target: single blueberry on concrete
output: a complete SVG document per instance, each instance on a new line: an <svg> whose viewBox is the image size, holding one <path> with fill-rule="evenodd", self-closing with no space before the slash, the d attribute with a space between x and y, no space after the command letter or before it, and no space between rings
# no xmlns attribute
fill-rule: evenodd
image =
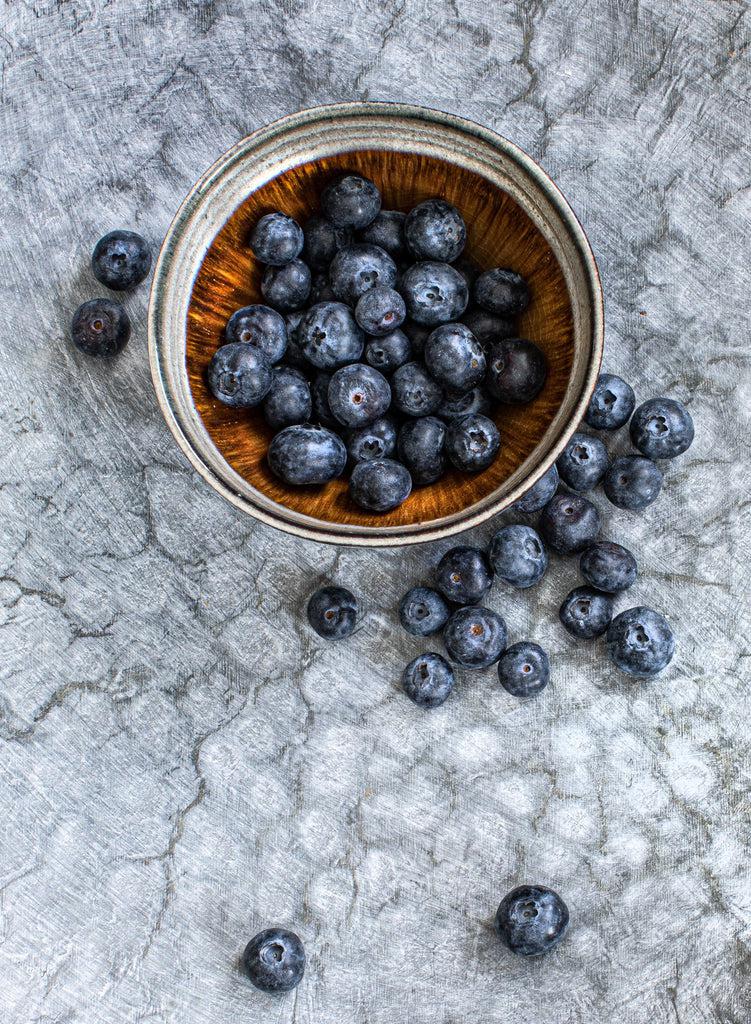
<svg viewBox="0 0 751 1024"><path fill-rule="evenodd" d="M425 344L423 357L431 375L444 387L455 391L464 392L473 388L483 381L486 371L486 359L484 349L467 326L459 322L440 325L432 331Z"/></svg>
<svg viewBox="0 0 751 1024"><path fill-rule="evenodd" d="M639 606L623 611L613 619L607 632L607 643L609 656L615 665L627 674L641 678L653 676L663 670L672 659L675 649L675 639L667 620L659 613L647 607Z"/></svg>
<svg viewBox="0 0 751 1024"><path fill-rule="evenodd" d="M443 638L445 647L451 659L465 668L478 669L486 668L498 661L507 644L507 630L504 620L493 610L480 606L473 606L459 608L450 617L444 629Z"/></svg>
<svg viewBox="0 0 751 1024"><path fill-rule="evenodd" d="M577 494L569 493L555 494L543 509L539 523L540 532L549 547L558 554L570 554L579 553L595 541L599 533L601 524L600 514L596 506L587 499Z"/></svg>
<svg viewBox="0 0 751 1024"><path fill-rule="evenodd" d="M358 613L358 601L354 594L346 588L335 586L324 586L315 591L308 601L307 610L308 621L315 632L326 639L335 640L349 637L355 629Z"/></svg>
<svg viewBox="0 0 751 1024"><path fill-rule="evenodd" d="M602 592L591 587L576 587L567 594L559 609L559 617L562 624L571 635L580 639L591 639L603 635L607 630L613 615L613 598L611 594Z"/></svg>
<svg viewBox="0 0 751 1024"><path fill-rule="evenodd" d="M151 266L151 252L144 238L134 231L116 230L105 235L97 242L92 255L92 268L95 278L111 290L121 291L133 288L144 280L148 274Z"/></svg>
<svg viewBox="0 0 751 1024"><path fill-rule="evenodd" d="M511 404L520 404L532 401L542 391L547 375L547 364L543 352L533 343L525 339L509 338L495 343L491 346L488 361L487 387L490 392L498 401Z"/></svg>
<svg viewBox="0 0 751 1024"><path fill-rule="evenodd" d="M349 228L336 228L328 218L318 215L314 215L304 224L304 244L302 252L304 260L313 270L320 271L327 270L336 253L342 248L352 242L352 234Z"/></svg>
<svg viewBox="0 0 751 1024"><path fill-rule="evenodd" d="M290 367L275 367L272 372L272 380L271 387L263 402L263 411L266 421L273 430L278 431L289 425L307 422L312 414L312 403L309 383L300 371Z"/></svg>
<svg viewBox="0 0 751 1024"><path fill-rule="evenodd" d="M381 195L373 181L365 177L354 174L350 174L339 177L324 189L321 196L321 206L326 217L338 228L362 229L374 220L381 208Z"/></svg>
<svg viewBox="0 0 751 1024"><path fill-rule="evenodd" d="M422 486L436 482L442 476L445 469L445 461L443 453L447 425L441 420L432 416L427 416L409 420L403 424L399 431L398 444L399 459L409 468L414 486Z"/></svg>
<svg viewBox="0 0 751 1024"><path fill-rule="evenodd" d="M208 382L212 394L226 405L242 408L252 407L259 404L269 392L272 382L272 370L268 359L255 347L242 343L230 343L219 348L213 356L208 369Z"/></svg>
<svg viewBox="0 0 751 1024"><path fill-rule="evenodd" d="M556 463L560 478L568 487L580 492L588 491L598 484L605 474L609 464L607 448L599 438L576 432L570 438Z"/></svg>
<svg viewBox="0 0 751 1024"><path fill-rule="evenodd" d="M402 678L402 685L405 693L416 705L428 709L437 707L444 703L452 691L455 681L453 669L443 657L433 652L428 652L417 657L406 666Z"/></svg>
<svg viewBox="0 0 751 1024"><path fill-rule="evenodd" d="M381 459L356 463L350 478L350 494L354 502L363 509L376 512L385 512L393 510L404 502L410 494L413 485L408 469L400 463L390 459Z"/></svg>
<svg viewBox="0 0 751 1024"><path fill-rule="evenodd" d="M351 311L343 302L324 302L312 306L305 314L299 325L297 332L297 340L300 348L308 361L313 365L321 369L332 370L351 362L355 362L361 357L364 346L364 336Z"/></svg>
<svg viewBox="0 0 751 1024"><path fill-rule="evenodd" d="M311 273L307 265L301 259L295 259L280 267L268 266L261 280L261 292L268 305L283 313L302 308L306 302L310 293L311 283Z"/></svg>
<svg viewBox="0 0 751 1024"><path fill-rule="evenodd" d="M524 495L511 506L512 510L527 514L535 513L544 507L552 498L558 489L559 477L557 466L553 464Z"/></svg>
<svg viewBox="0 0 751 1024"><path fill-rule="evenodd" d="M459 257L465 246L467 234L465 224L457 209L443 199L429 199L414 207L407 216L404 226L404 234L408 247L416 260L435 261L450 263Z"/></svg>
<svg viewBox="0 0 751 1024"><path fill-rule="evenodd" d="M492 571L483 552L477 548L466 546L456 546L444 554L437 566L435 576L436 586L446 599L454 604L467 605L478 603L489 589L492 583Z"/></svg>
<svg viewBox="0 0 751 1024"><path fill-rule="evenodd" d="M250 247L257 259L271 266L283 266L298 257L303 248L304 238L303 231L296 221L279 210L261 217L251 233L249 241Z"/></svg>
<svg viewBox="0 0 751 1024"><path fill-rule="evenodd" d="M341 475L346 465L347 452L343 441L332 431L318 425L300 424L287 427L273 437L268 449L267 458L272 472L286 483L295 486L317 485L325 483Z"/></svg>
<svg viewBox="0 0 751 1024"><path fill-rule="evenodd" d="M76 347L88 355L98 357L111 357L121 351L129 340L131 329L130 319L122 305L116 301L105 298L86 301L75 311L71 326L71 338Z"/></svg>
<svg viewBox="0 0 751 1024"><path fill-rule="evenodd" d="M270 928L259 933L247 944L242 957L244 969L253 985L260 990L267 993L285 993L294 989L301 981L304 973L306 961L303 943L295 933L279 928Z"/></svg>
<svg viewBox="0 0 751 1024"><path fill-rule="evenodd" d="M498 674L500 683L508 693L519 698L528 698L536 695L548 685L550 677L549 659L545 650L535 643L528 641L521 641L507 648L498 660Z"/></svg>
<svg viewBox="0 0 751 1024"><path fill-rule="evenodd" d="M358 427L374 421L387 411L391 403L391 391L388 381L380 372L365 364L355 363L340 368L333 375L329 385L328 395L329 407L337 421L347 427Z"/></svg>
<svg viewBox="0 0 751 1024"><path fill-rule="evenodd" d="M350 458L354 463L386 458L390 457L396 449L397 437L396 426L389 417L381 417L369 424L349 431L346 438L347 449Z"/></svg>
<svg viewBox="0 0 751 1024"><path fill-rule="evenodd" d="M403 275L400 284L400 290L405 300L408 315L413 321L428 326L433 326L458 320L465 311L468 300L468 288L465 280L459 272L447 263L429 261L417 263L407 269Z"/></svg>
<svg viewBox="0 0 751 1024"><path fill-rule="evenodd" d="M392 400L395 409L407 415L415 417L430 415L436 412L443 398L443 390L420 362L409 362L396 369L391 378Z"/></svg>
<svg viewBox="0 0 751 1024"><path fill-rule="evenodd" d="M688 409L679 401L663 397L647 400L635 410L630 425L630 434L633 445L645 456L651 459L669 459L681 454L688 449L694 438L694 424Z"/></svg>
<svg viewBox="0 0 751 1024"><path fill-rule="evenodd" d="M406 315L406 309L403 297L394 289L381 284L370 289L360 296L355 309L355 318L362 329L370 336L378 337L389 334L401 325Z"/></svg>
<svg viewBox="0 0 751 1024"><path fill-rule="evenodd" d="M528 588L539 582L547 570L549 559L547 551L539 534L530 526L516 524L504 526L496 532L491 541L488 556L495 575L516 588Z"/></svg>
<svg viewBox="0 0 751 1024"><path fill-rule="evenodd" d="M635 405L635 395L630 385L618 376L603 372L598 379L584 419L590 427L601 430L615 430L627 422L633 413Z"/></svg>
<svg viewBox="0 0 751 1024"><path fill-rule="evenodd" d="M525 956L535 956L544 954L555 948L565 935L569 924L569 911L564 901L555 891L540 885L524 885L511 890L500 903L495 918L496 932L514 954Z"/></svg>
<svg viewBox="0 0 751 1024"><path fill-rule="evenodd" d="M311 419L322 426L339 428L338 422L331 412L328 401L328 389L332 375L325 372L319 372L311 383L312 412Z"/></svg>
<svg viewBox="0 0 751 1024"><path fill-rule="evenodd" d="M364 357L366 362L384 374L390 374L399 367L410 361L413 357L411 341L403 331L398 328L378 338L372 338L366 343Z"/></svg>
<svg viewBox="0 0 751 1024"><path fill-rule="evenodd" d="M475 388L462 393L447 393L437 410L436 414L444 420L449 421L463 418L467 416L479 414L487 417L492 409L491 402L486 392L480 388Z"/></svg>
<svg viewBox="0 0 751 1024"><path fill-rule="evenodd" d="M285 354L288 341L288 329L284 318L279 312L265 305L254 304L239 309L230 317L225 330L226 342L237 342L248 344L257 349L273 364L281 360Z"/></svg>
<svg viewBox="0 0 751 1024"><path fill-rule="evenodd" d="M611 593L618 593L631 587L637 578L637 563L632 553L621 545L610 542L597 542L589 547L582 553L579 564L581 574L589 585L599 590Z"/></svg>
<svg viewBox="0 0 751 1024"><path fill-rule="evenodd" d="M489 312L502 317L516 316L525 310L529 304L530 298L529 289L523 277L512 270L500 268L494 268L481 273L474 283L473 294L474 301L481 307Z"/></svg>
<svg viewBox="0 0 751 1024"><path fill-rule="evenodd" d="M490 466L495 459L500 449L500 434L495 424L490 418L480 414L474 414L449 421L445 445L446 452L453 465L458 469L465 472L479 472Z"/></svg>
<svg viewBox="0 0 751 1024"><path fill-rule="evenodd" d="M370 289L380 285L391 289L395 285L397 273L394 261L382 248L362 242L343 247L336 255L330 266L329 275L331 286L337 299L352 306L356 305L360 297Z"/></svg>
<svg viewBox="0 0 751 1024"><path fill-rule="evenodd" d="M404 223L407 216L402 212L390 210L380 210L376 217L364 228L358 232L358 241L375 245L383 249L397 262L402 260L406 254L406 245L404 235Z"/></svg>
<svg viewBox="0 0 751 1024"><path fill-rule="evenodd" d="M444 626L450 614L448 606L443 597L434 589L422 586L417 586L410 589L401 600L399 607L399 616L402 627L409 633L413 635L424 636L432 635L440 631Z"/></svg>
<svg viewBox="0 0 751 1024"><path fill-rule="evenodd" d="M631 510L642 510L656 500L661 490L663 476L661 471L654 462L645 457L633 455L620 457L614 460L604 477L603 485L606 496L616 507Z"/></svg>
<svg viewBox="0 0 751 1024"><path fill-rule="evenodd" d="M513 317L501 317L476 307L466 311L462 318L462 322L470 329L477 339L486 349L495 342L513 337L516 333L516 323Z"/></svg>

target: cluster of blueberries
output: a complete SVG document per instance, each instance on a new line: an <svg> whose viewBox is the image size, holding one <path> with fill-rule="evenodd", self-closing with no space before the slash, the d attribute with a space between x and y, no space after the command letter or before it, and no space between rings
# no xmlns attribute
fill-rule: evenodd
<svg viewBox="0 0 751 1024"><path fill-rule="evenodd" d="M289 486L320 485L340 476L350 463L350 497L367 511L385 512L400 506L414 487L435 483L450 465L464 472L479 472L492 464L500 448L499 430L490 415L495 403L527 403L539 393L548 374L544 354L533 342L516 337L516 316L526 309L531 299L526 281L511 269L495 268L481 272L462 256L468 231L458 209L442 199L423 201L408 213L381 209L381 194L371 179L349 174L330 183L321 194L322 215L312 216L303 227L279 210L262 216L248 239L253 255L266 266L260 285L265 304L248 305L233 313L207 372L212 395L233 408L259 406L275 434L266 453L271 470Z"/></svg>

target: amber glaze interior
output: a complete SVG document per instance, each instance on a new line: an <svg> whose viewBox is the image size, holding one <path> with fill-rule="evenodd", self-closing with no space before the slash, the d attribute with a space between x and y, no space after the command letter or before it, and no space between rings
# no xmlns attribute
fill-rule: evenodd
<svg viewBox="0 0 751 1024"><path fill-rule="evenodd" d="M331 523L346 523L369 527L400 526L427 522L465 509L492 492L529 457L547 429L563 399L572 367L574 352L572 312L564 277L552 251L529 217L511 197L475 173L426 155L370 150L337 155L290 169L249 196L221 229L207 253L194 284L188 316L186 363L195 404L215 445L236 472L271 499L295 511ZM248 234L259 217L278 208L302 222L318 209L318 197L329 180L346 169L372 177L383 193L383 208L407 211L425 198L443 196L460 210L469 230L465 254L484 269L497 266L514 268L528 280L533 298L519 325L519 334L536 342L546 353L550 373L541 394L527 406L497 406L494 417L502 435L501 455L489 469L473 476L450 470L437 484L415 489L405 504L387 514L366 513L349 500L347 475L321 488L289 488L271 474L264 456L272 436L260 410L233 410L213 398L206 383L206 369L217 347L223 343L223 329L230 315L239 307L263 300L260 291L261 266L247 247Z"/></svg>

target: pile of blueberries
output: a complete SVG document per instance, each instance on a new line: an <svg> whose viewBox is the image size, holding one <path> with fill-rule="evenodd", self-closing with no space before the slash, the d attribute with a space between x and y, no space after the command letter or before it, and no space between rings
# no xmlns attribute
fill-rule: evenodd
<svg viewBox="0 0 751 1024"><path fill-rule="evenodd" d="M229 406L245 408L261 405L265 419L275 433L266 453L271 470L289 486L323 485L351 467L350 494L355 504L369 511L386 512L399 506L415 487L439 481L448 464L463 472L481 472L495 461L502 441L491 415L495 403L529 403L540 391L548 374L544 354L533 342L516 337L515 317L526 309L531 297L525 280L511 269L495 268L481 272L462 256L468 231L457 208L440 198L422 202L408 213L381 209L381 195L373 181L351 173L330 183L321 194L322 215L312 216L303 227L279 210L260 217L248 240L253 253L266 267L260 286L265 303L246 306L232 314L207 372L212 395Z"/></svg>

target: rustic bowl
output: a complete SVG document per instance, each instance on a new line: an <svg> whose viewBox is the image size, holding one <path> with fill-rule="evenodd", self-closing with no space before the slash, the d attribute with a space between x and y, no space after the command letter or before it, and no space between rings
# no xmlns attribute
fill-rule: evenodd
<svg viewBox="0 0 751 1024"><path fill-rule="evenodd" d="M149 310L149 348L154 384L164 416L182 450L201 475L230 501L259 520L298 535L327 542L380 546L410 544L452 535L482 522L516 501L552 465L584 413L599 370L603 341L602 293L595 260L583 230L566 200L543 170L511 142L465 119L428 109L395 104L351 103L305 110L262 128L232 148L200 179L181 206L167 234L155 270ZM518 332L543 347L550 372L542 393L529 405L499 407L495 417L502 435L502 452L492 467L474 476L451 471L435 485L416 489L402 507L383 515L363 512L349 500L346 478L320 488L289 489L270 473L264 457L271 434L259 410L232 410L214 399L206 385L206 370L232 311L259 299L260 266L246 245L249 230L259 216L277 207L301 221L315 211L323 185L344 169L370 176L383 192L383 207L406 210L427 197L441 196L458 206L468 226L467 252L481 267L510 266L528 278L533 298Z"/></svg>

